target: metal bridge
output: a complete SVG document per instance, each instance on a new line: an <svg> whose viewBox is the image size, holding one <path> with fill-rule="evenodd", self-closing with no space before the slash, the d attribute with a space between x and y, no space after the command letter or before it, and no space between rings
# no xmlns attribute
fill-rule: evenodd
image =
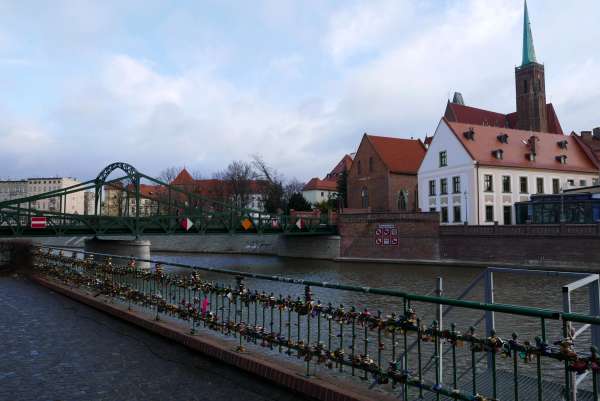
<svg viewBox="0 0 600 401"><path fill-rule="evenodd" d="M327 216L317 217L303 217L273 214L238 206L233 202L211 199L194 192L185 186L174 185L149 176L140 172L130 164L118 162L106 166L96 178L76 185L22 198L0 202L0 237L35 236L68 236L87 235L100 236L131 235L138 236L151 234L158 235L225 233L237 234L246 233L298 235L329 235L336 232L336 227L329 222ZM74 196L84 197L86 191L93 197L93 210L86 210L87 214L68 213L68 204ZM108 179L114 171L124 173L120 177Z"/></svg>

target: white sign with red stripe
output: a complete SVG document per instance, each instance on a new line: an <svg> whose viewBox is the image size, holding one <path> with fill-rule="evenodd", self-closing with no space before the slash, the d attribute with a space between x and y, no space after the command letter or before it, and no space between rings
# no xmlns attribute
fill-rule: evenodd
<svg viewBox="0 0 600 401"><path fill-rule="evenodd" d="M32 229L45 229L47 226L47 218L42 216L33 216L32 215L30 224Z"/></svg>

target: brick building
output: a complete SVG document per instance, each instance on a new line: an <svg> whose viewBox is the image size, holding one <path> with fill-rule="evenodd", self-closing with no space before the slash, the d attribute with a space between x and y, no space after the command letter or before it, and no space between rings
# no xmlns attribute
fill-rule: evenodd
<svg viewBox="0 0 600 401"><path fill-rule="evenodd" d="M348 174L348 209L369 209L373 211L415 211L417 206L417 172L426 152L426 148L421 140L395 138L376 136L364 134Z"/></svg>

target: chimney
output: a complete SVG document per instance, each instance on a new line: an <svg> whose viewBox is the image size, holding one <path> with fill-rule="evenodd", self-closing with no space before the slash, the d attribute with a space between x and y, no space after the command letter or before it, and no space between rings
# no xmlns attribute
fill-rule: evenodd
<svg viewBox="0 0 600 401"><path fill-rule="evenodd" d="M581 137L584 138L591 137L592 135L592 131L581 131Z"/></svg>
<svg viewBox="0 0 600 401"><path fill-rule="evenodd" d="M596 139L600 140L600 127L597 127L593 129L593 138Z"/></svg>

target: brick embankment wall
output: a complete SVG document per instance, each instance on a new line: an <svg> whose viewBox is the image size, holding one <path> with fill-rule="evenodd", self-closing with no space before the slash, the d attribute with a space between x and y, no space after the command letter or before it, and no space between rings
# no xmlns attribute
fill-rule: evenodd
<svg viewBox="0 0 600 401"><path fill-rule="evenodd" d="M413 213L365 213L363 214L343 214L338 217L338 228L341 238L340 253L341 257L354 258L408 259L421 259L434 260L439 259L439 221L436 215ZM397 243L393 242L396 237Z"/></svg>
<svg viewBox="0 0 600 401"><path fill-rule="evenodd" d="M425 213L366 213L358 214L340 215L338 227L341 235L340 260L441 264L487 267L491 265L506 266L519 266L577 271L600 271L600 225L558 225L466 226L462 225L440 226L437 214ZM389 238L397 236L397 243L392 243Z"/></svg>
<svg viewBox="0 0 600 401"><path fill-rule="evenodd" d="M32 276L34 281L58 293L62 294L92 307L183 345L193 350L256 375L260 379L270 381L301 394L309 399L328 401L367 401L372 400L391 401L396 399L380 391L369 390L366 385L362 386L324 374L316 376L306 377L304 373L304 368L286 362L284 358L271 357L249 349L242 353L236 351L235 343L222 340L216 336L198 335L189 334L189 327L177 326L173 323L164 321L156 321L152 315L133 310L128 310L126 305L113 303L101 296L96 297L92 294L63 284L44 277Z"/></svg>
<svg viewBox="0 0 600 401"><path fill-rule="evenodd" d="M600 270L600 225L525 225L503 226L440 226L440 259L480 261L489 263L511 263L530 266L562 268L573 270Z"/></svg>

